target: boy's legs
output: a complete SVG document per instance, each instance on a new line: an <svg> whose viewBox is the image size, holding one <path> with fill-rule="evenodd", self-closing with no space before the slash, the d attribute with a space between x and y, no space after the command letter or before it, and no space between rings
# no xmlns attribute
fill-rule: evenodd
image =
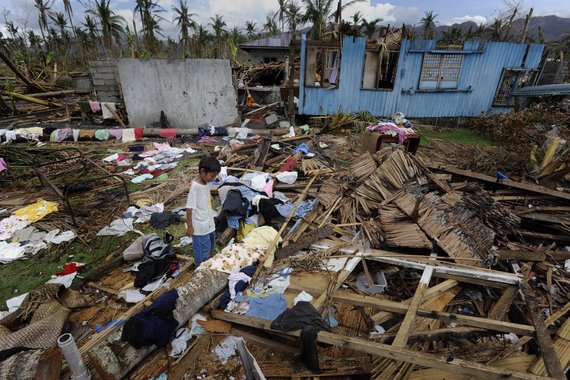
<svg viewBox="0 0 570 380"><path fill-rule="evenodd" d="M209 259L209 254L213 246L211 235L213 234L201 235L192 235L193 241L194 257L194 261L196 268L203 262Z"/></svg>

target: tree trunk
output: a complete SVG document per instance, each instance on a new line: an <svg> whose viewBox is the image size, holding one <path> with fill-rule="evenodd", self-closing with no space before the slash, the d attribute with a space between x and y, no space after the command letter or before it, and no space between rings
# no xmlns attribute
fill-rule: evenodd
<svg viewBox="0 0 570 380"><path fill-rule="evenodd" d="M179 297L176 303L176 307L173 313L180 326L184 325L187 321L217 294L227 286L227 280L228 274L212 270L200 270L195 272L194 276L185 284L178 287L177 289ZM108 378L119 379L125 376L138 364L143 361L146 356L156 349L155 345L137 349L125 342L121 341L120 338L122 328L107 337L107 339L91 349L89 353L92 360L97 361L97 366L107 374Z"/></svg>
<svg viewBox="0 0 570 380"><path fill-rule="evenodd" d="M3 53L4 44L2 43L0 46L0 59L13 71L15 75L27 85L31 88L37 91L41 92L45 92L46 90L36 83L33 82L24 75L12 62L8 56Z"/></svg>

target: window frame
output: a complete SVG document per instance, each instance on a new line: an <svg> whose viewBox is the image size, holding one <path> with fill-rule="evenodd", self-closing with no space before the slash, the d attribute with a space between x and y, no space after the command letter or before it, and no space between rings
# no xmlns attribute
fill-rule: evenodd
<svg viewBox="0 0 570 380"><path fill-rule="evenodd" d="M464 54L450 53L437 53L425 52L422 59L422 66L419 79L418 90L433 91L458 90L464 63ZM446 77L450 72L455 75L452 77ZM437 56L437 63L435 61ZM430 60L435 63L429 62Z"/></svg>

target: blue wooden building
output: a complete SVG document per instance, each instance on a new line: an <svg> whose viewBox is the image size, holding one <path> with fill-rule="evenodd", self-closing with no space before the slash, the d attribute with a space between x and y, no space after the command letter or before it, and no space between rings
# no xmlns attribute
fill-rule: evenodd
<svg viewBox="0 0 570 380"><path fill-rule="evenodd" d="M544 46L540 44L523 44L507 42L490 42L468 41L452 50L438 48L433 40L402 41L398 50L381 49L368 46L365 37L344 36L341 43L312 41L303 36L301 46L299 113L307 115L333 114L337 112L349 112L368 111L376 116L389 116L402 111L407 117L468 117L497 112L509 112L512 108L511 91L532 80L539 67Z"/></svg>

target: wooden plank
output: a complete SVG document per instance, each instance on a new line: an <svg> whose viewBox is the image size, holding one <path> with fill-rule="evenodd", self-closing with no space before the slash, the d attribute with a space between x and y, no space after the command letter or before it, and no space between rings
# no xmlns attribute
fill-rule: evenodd
<svg viewBox="0 0 570 380"><path fill-rule="evenodd" d="M546 260L546 254L541 252L529 251L505 250L498 250L499 260L511 260L532 261L536 261L541 262Z"/></svg>
<svg viewBox="0 0 570 380"><path fill-rule="evenodd" d="M565 193L537 185L517 182L509 180L505 180L483 174L444 165L428 165L429 169L441 170L450 173L491 183L498 184L539 194L552 196L560 199L570 200L570 193Z"/></svg>
<svg viewBox="0 0 570 380"><path fill-rule="evenodd" d="M405 347L411 331L412 324L416 317L416 313L422 302L432 276L434 267L428 264L425 268L415 293L408 307L407 311L392 345L396 347Z"/></svg>
<svg viewBox="0 0 570 380"><path fill-rule="evenodd" d="M519 290L516 286L511 286L506 288L499 299L488 313L488 319L503 320L508 312Z"/></svg>
<svg viewBox="0 0 570 380"><path fill-rule="evenodd" d="M530 374L487 366L478 363L454 358L442 357L426 353L414 351L379 343L372 342L357 338L343 336L323 331L320 331L316 337L319 342L354 350L376 356L383 357L427 367L440 369L465 376L471 376L481 378L488 380L520 379L529 380L544 380L546 378ZM213 310L212 315L216 318L236 323L269 331L273 331L270 327L271 321L248 317L247 316L224 312L219 310ZM294 331L286 334L297 337L300 336L300 331Z"/></svg>
<svg viewBox="0 0 570 380"><path fill-rule="evenodd" d="M450 275L466 278L476 279L480 283L483 281L491 286L495 283L499 283L511 285L518 285L522 277L520 275L500 271L496 271L483 268L439 261L431 263L428 257L424 260L401 258L403 257L393 257L394 253L389 251L366 248L355 245L350 245L340 249L340 251L349 254L355 250L360 249L361 254L371 260L382 262L388 264L421 270L423 271L427 265L434 265L434 276L446 277ZM332 244L328 241L321 241L310 246L312 250L320 250L329 249Z"/></svg>
<svg viewBox="0 0 570 380"><path fill-rule="evenodd" d="M232 327L231 333L244 338L248 342L252 344L263 348L267 348L273 351L281 352L286 354L295 355L299 353L298 347L292 347L283 343L266 338L260 336L252 332L236 327Z"/></svg>
<svg viewBox="0 0 570 380"><path fill-rule="evenodd" d="M190 348L184 356L177 360L176 364L170 367L168 371L168 378L170 379L177 380L185 378L185 375L189 368L204 351L209 346L211 338L211 334L203 334L198 336L197 340L194 345Z"/></svg>
<svg viewBox="0 0 570 380"><path fill-rule="evenodd" d="M525 302L527 303L533 324L536 330L536 338L542 354L541 357L543 360L547 370L548 374L552 377L560 380L565 379L565 375L561 365L560 361L555 352L551 338L547 331L547 327L542 317L542 309L539 309L535 297L534 292L526 281L520 282L520 288L524 296Z"/></svg>
<svg viewBox="0 0 570 380"><path fill-rule="evenodd" d="M460 284L455 280L447 280L426 290L424 297L424 302L433 298L435 298L449 290ZM386 322L394 317L394 313L384 311L378 313L371 316L372 319L375 323L380 324ZM409 304L412 300L413 297L401 302L405 304Z"/></svg>
<svg viewBox="0 0 570 380"><path fill-rule="evenodd" d="M490 336L496 335L496 332L487 330L469 327L455 327L453 328L445 328L429 330L419 330L410 332L408 339L409 342L447 341L451 339L467 338ZM396 337L397 333L384 333L382 334L371 334L369 338L374 341L389 344Z"/></svg>
<svg viewBox="0 0 570 380"><path fill-rule="evenodd" d="M417 315L424 317L458 323L467 326L482 328L509 333L513 333L523 335L531 335L535 333L535 328L531 326L520 324L493 320L485 318L457 314L424 309L417 309ZM410 306L400 302L396 302L387 300L383 300L373 297L356 294L349 297L345 295L336 293L333 297L335 301L354 305L358 305L368 307L390 311L396 313L405 314Z"/></svg>
<svg viewBox="0 0 570 380"><path fill-rule="evenodd" d="M487 362L487 364L491 364L513 353L517 352L520 348L533 339L533 336L525 336L520 339L502 352L498 354L492 359ZM566 314L570 309L570 303L568 303L553 314L547 318L545 322L546 326L549 326L556 322Z"/></svg>

